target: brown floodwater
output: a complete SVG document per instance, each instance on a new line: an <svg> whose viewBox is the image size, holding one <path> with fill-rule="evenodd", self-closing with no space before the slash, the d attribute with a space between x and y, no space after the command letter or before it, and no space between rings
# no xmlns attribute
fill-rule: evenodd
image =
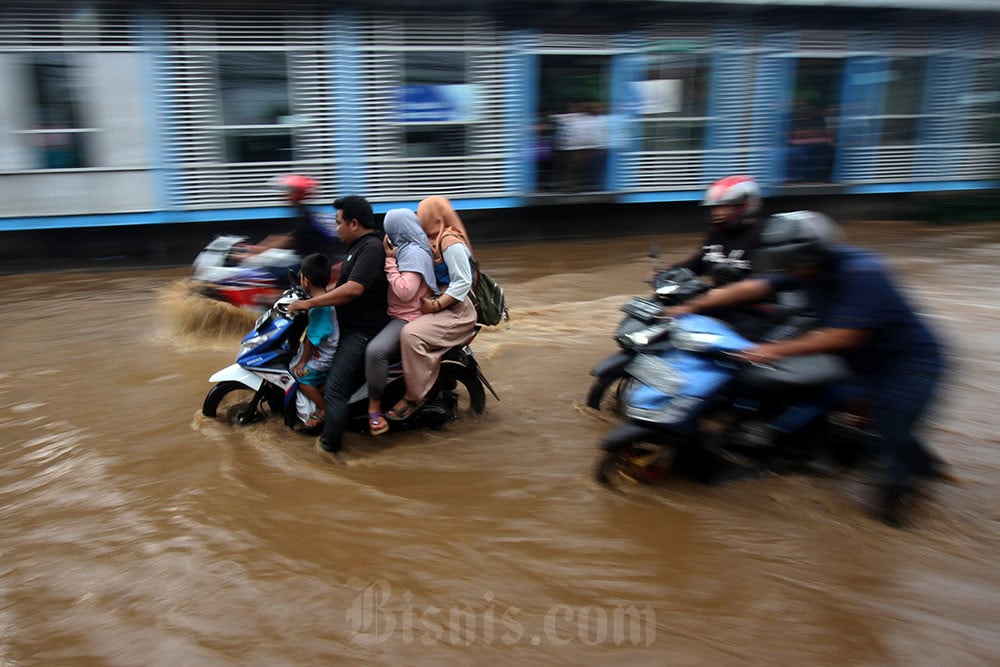
<svg viewBox="0 0 1000 667"><path fill-rule="evenodd" d="M512 320L477 337L473 348L502 401L488 400L486 414L449 424L444 430L346 436L353 464L336 468L318 459L311 439L271 422L238 430L206 419L199 412L212 373L232 362L246 318L220 316L186 289L186 269L0 276L4 299L0 377L0 665L628 664L633 665L993 665L1000 655L1000 452L997 448L1000 354L997 343L1000 225L943 227L881 222L849 225L851 241L887 253L919 307L949 343L953 367L927 430L929 442L952 464L957 481L929 485L909 530L887 529L865 513L873 480L862 472L826 477L790 475L704 486L681 480L611 492L589 481L596 443L615 421L582 407L592 365L616 349L611 336L625 298L646 292L649 244L660 243L663 261L679 258L696 246L694 235L479 246L480 260L507 290Z"/></svg>

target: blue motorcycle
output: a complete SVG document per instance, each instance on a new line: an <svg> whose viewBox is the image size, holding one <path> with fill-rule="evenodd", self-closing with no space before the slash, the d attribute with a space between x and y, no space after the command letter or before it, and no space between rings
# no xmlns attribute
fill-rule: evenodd
<svg viewBox="0 0 1000 667"><path fill-rule="evenodd" d="M289 273L291 284L256 322L253 329L243 338L234 363L212 375L208 381L215 383L204 399L202 413L207 417L221 420L230 425L244 426L264 421L273 416L280 416L288 427L313 433L320 429L307 429L302 425L315 410L315 406L298 388L298 383L290 368L300 348L300 341L308 323L307 312L289 313L288 306L293 302L310 297L298 283L294 273ZM477 414L484 412L486 388L499 401L498 396L484 376L469 346L479 331L478 326L469 341L450 350L444 355L437 380L423 406L405 421L395 423L394 427L438 427L468 411ZM350 398L351 422L354 430L364 431L368 429L367 409L368 401L367 386L361 386ZM405 391L402 364L397 362L389 368L389 377L382 399L390 406L401 399Z"/></svg>
<svg viewBox="0 0 1000 667"><path fill-rule="evenodd" d="M612 487L625 480L655 482L671 474L685 474L704 482L715 481L724 471L797 468L813 458L824 439L830 436L828 415L834 402L832 388L851 377L845 363L835 355L819 354L781 359L772 366L753 366L738 358L738 353L754 346L753 342L719 319L691 313L626 335L635 339L636 348L648 348L648 341L666 338L670 344L635 355L625 368L620 397L623 415L628 419L605 436L594 472L597 481ZM815 325L812 316L794 315L762 337L763 341L793 337Z"/></svg>
<svg viewBox="0 0 1000 667"><path fill-rule="evenodd" d="M669 347L669 341L661 334L666 330L661 326L657 327L659 313L665 307L682 303L707 291L709 287L688 269L669 269L658 273L652 281L654 289L652 298L633 297L619 309L625 314L618 325L614 337L620 349L594 366L590 373L594 378L586 398L587 406L596 410L607 408L620 414L621 406L620 395L626 368L637 354L661 351ZM637 332L646 332L640 336L630 336ZM657 251L651 251L650 255L655 258Z"/></svg>

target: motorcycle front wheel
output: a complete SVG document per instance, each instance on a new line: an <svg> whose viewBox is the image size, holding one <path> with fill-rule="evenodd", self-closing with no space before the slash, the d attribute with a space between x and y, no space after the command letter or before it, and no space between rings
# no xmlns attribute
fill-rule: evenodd
<svg viewBox="0 0 1000 667"><path fill-rule="evenodd" d="M599 376L594 380L588 393L586 406L595 410L610 412L618 416L623 416L623 406L621 398L632 378L625 376Z"/></svg>
<svg viewBox="0 0 1000 667"><path fill-rule="evenodd" d="M244 426L265 421L275 409L274 400L261 400L255 407L254 402L256 391L241 383L233 381L224 381L213 387L206 396L203 403L202 412L204 416L214 419L218 419L232 426Z"/></svg>
<svg viewBox="0 0 1000 667"><path fill-rule="evenodd" d="M675 448L654 443L655 438L652 432L644 427L629 422L618 426L606 437L592 473L595 481L604 486L615 488L625 482L632 483L659 483L669 474Z"/></svg>

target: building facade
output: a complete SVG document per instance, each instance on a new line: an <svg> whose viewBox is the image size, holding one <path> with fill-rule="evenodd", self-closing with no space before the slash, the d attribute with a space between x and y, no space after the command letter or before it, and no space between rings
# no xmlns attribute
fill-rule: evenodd
<svg viewBox="0 0 1000 667"><path fill-rule="evenodd" d="M381 211L435 194L448 195L459 208L501 208L562 201L656 202L699 198L706 183L728 173L751 173L772 194L811 190L849 194L1000 188L1000 2L835 2L825 9L794 1L765 5L754 2L382 2L45 0L0 5L0 197L0 231L268 219L288 214L267 182L277 174L304 173L319 180L321 200L361 192Z"/></svg>

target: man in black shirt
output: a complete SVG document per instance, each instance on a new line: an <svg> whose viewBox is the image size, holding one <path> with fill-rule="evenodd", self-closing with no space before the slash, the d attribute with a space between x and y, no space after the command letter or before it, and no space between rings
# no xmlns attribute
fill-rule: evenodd
<svg viewBox="0 0 1000 667"><path fill-rule="evenodd" d="M744 278L751 270L750 253L757 247L759 232L756 217L761 207L760 188L751 176L733 175L716 181L707 190L702 205L708 209L709 231L700 249L684 261L676 264L672 268L687 268L697 275L711 277L716 286Z"/></svg>
<svg viewBox="0 0 1000 667"><path fill-rule="evenodd" d="M335 287L321 296L298 301L290 305L289 310L295 312L318 306L335 306L340 333L340 339L330 367L324 395L326 408L323 430L317 445L320 454L339 459L342 437L349 423L349 398L365 381L364 371L365 349L368 343L388 322L387 305L388 284L384 269L385 257L381 234L375 227L371 204L364 198L355 194L337 199L334 203L339 238L347 245L347 255Z"/></svg>

